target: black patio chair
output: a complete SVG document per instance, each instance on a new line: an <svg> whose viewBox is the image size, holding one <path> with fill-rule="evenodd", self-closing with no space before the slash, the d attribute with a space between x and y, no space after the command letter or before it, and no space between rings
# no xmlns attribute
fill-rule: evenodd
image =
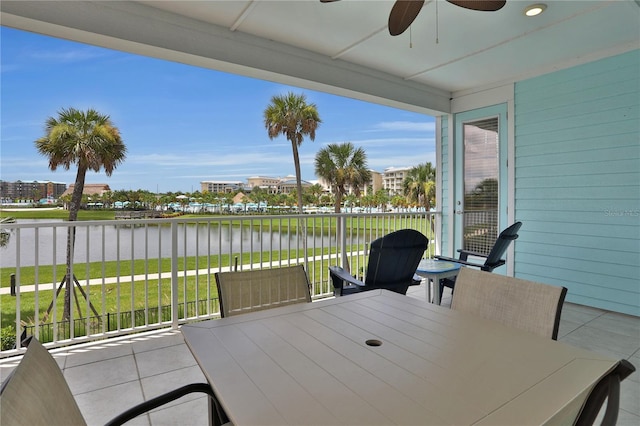
<svg viewBox="0 0 640 426"><path fill-rule="evenodd" d="M420 285L420 277L414 275L418 265L428 245L428 238L418 231L410 229L403 229L388 234L373 241L370 245L370 250L364 282L354 277L341 267L335 266L328 267L334 288L334 294L337 296L375 289L387 289L405 295L410 285Z"/></svg>
<svg viewBox="0 0 640 426"><path fill-rule="evenodd" d="M626 378L636 371L635 367L626 359L621 359L618 365L608 374L601 378L597 384L591 390L582 408L574 425L581 426L593 425L600 413L606 399L607 402L605 412L601 421L601 425L606 426L615 426L617 422L619 412L620 394L620 383Z"/></svg>
<svg viewBox="0 0 640 426"><path fill-rule="evenodd" d="M462 249L458 250L459 255L459 259L441 256L435 256L436 259L459 263L466 266L476 267L483 271L491 272L496 268L505 264L505 260L502 258L511 242L518 238L518 232L523 223L518 221L501 232L498 237L491 250L488 254L479 253ZM440 295L445 287L451 288L453 294L456 277L451 277L440 280ZM467 261L469 256L485 258L485 263L480 264Z"/></svg>

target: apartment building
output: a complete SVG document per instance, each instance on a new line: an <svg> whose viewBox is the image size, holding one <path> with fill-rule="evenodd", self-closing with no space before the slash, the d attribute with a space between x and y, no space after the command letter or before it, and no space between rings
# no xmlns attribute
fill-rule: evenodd
<svg viewBox="0 0 640 426"><path fill-rule="evenodd" d="M231 193L237 190L245 190L245 184L240 181L221 181L201 181L201 192L220 193Z"/></svg>
<svg viewBox="0 0 640 426"><path fill-rule="evenodd" d="M362 195L368 195L370 191L374 193L383 188L383 178L381 173L374 170L370 170L371 175L371 179L361 190ZM326 191L330 193L334 193L331 187L324 179L320 178L318 182L324 189ZM349 187L347 190L347 194L352 194L355 192L353 187Z"/></svg>
<svg viewBox="0 0 640 426"><path fill-rule="evenodd" d="M403 182L408 172L412 167L390 167L385 169L382 176L382 184L383 188L387 191L390 196L404 193L403 192Z"/></svg>
<svg viewBox="0 0 640 426"><path fill-rule="evenodd" d="M252 188L259 187L266 190L271 193L282 193L287 194L296 188L296 181L295 176L290 175L282 177L255 176L248 178L246 184L239 181L201 181L201 192L233 192L240 190L246 192L250 192ZM302 180L303 187L311 186L312 184Z"/></svg>
<svg viewBox="0 0 640 426"><path fill-rule="evenodd" d="M57 199L66 191L67 185L63 183L48 181L21 181L19 180L14 182L0 181L0 198L3 200L15 201L13 200L30 200L37 201L43 198L48 198Z"/></svg>
<svg viewBox="0 0 640 426"><path fill-rule="evenodd" d="M384 188L383 183L383 177L381 173L373 170L370 170L371 174L371 178L370 182L365 189L365 194L368 194L368 192L369 186L374 194L379 190Z"/></svg>
<svg viewBox="0 0 640 426"><path fill-rule="evenodd" d="M283 177L253 176L248 178L246 184L239 181L201 181L201 192L233 192L240 190L247 192L256 186L266 190L271 193L282 193L287 194L296 188L295 176L290 175ZM387 190L390 195L402 194L403 190L403 181L407 173L412 167L391 167L386 169L381 173L371 169L371 180L361 190L362 194L367 195L371 191L374 193L381 189ZM330 185L321 178L316 182L321 185L325 191L332 193ZM303 188L312 186L314 182L302 181ZM354 193L354 188L348 188L347 193L351 194Z"/></svg>

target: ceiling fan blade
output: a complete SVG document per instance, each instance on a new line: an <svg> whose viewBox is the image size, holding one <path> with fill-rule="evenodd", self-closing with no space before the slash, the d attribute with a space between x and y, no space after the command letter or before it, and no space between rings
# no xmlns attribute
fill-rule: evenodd
<svg viewBox="0 0 640 426"><path fill-rule="evenodd" d="M460 7L472 10L481 11L496 11L502 8L506 4L506 0L447 0L448 2Z"/></svg>
<svg viewBox="0 0 640 426"><path fill-rule="evenodd" d="M388 28L391 35L394 36L401 34L410 26L417 16L425 2L425 0L397 0L393 6L389 16Z"/></svg>

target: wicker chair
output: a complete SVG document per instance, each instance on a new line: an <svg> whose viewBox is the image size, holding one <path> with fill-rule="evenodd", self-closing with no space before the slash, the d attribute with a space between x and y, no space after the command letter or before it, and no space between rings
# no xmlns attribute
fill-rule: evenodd
<svg viewBox="0 0 640 426"><path fill-rule="evenodd" d="M546 337L557 340L561 312L567 290L565 287L558 287L495 274L470 268L462 267L457 277L456 294L452 301L451 309L468 312L484 318L490 319Z"/></svg>
<svg viewBox="0 0 640 426"><path fill-rule="evenodd" d="M468 312L481 317L493 320L546 337L557 340L561 312L567 289L500 275L463 267L458 275L456 295L453 299L451 309ZM571 417L573 424L580 426L593 425L600 412L605 400L608 401L601 425L612 426L616 424L619 409L620 389L620 382L635 371L635 367L623 358L613 370L599 380L586 396L583 405Z"/></svg>
<svg viewBox="0 0 640 426"><path fill-rule="evenodd" d="M28 348L21 362L3 384L0 390L0 424L16 426L86 425L86 422L56 361L39 341L32 337L25 342ZM213 415L212 424L219 425L229 422L217 401L210 386L206 383L193 383L144 402L124 412L106 424L111 426L120 425L142 414L193 392L201 392L209 395L210 411Z"/></svg>
<svg viewBox="0 0 640 426"><path fill-rule="evenodd" d="M256 270L232 272L217 272L215 276L220 303L220 311L222 318L240 314L298 303L311 302L309 281L302 264L295 266Z"/></svg>

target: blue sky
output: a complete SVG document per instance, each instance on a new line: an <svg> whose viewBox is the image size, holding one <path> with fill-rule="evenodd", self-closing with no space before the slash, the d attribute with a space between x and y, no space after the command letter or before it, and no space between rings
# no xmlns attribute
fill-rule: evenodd
<svg viewBox="0 0 640 426"><path fill-rule="evenodd" d="M7 181L48 180L70 184L75 180L75 169L50 172L47 159L36 152L34 141L43 136L45 121L63 108L94 109L109 116L119 129L128 151L126 159L109 178L103 173L88 172L86 183L108 183L112 189L187 192L198 191L202 180L232 180L245 182L248 177L260 175L277 177L295 174L290 143L283 136L270 141L263 123L263 112L272 96L290 92L306 94L308 102L316 103L322 122L313 141L306 139L300 149L302 179L315 181L314 159L317 152L327 144L349 142L364 148L370 168L381 172L388 167L412 166L429 161L435 164L434 117L280 84L110 50L12 29L1 26L0 179Z"/></svg>

